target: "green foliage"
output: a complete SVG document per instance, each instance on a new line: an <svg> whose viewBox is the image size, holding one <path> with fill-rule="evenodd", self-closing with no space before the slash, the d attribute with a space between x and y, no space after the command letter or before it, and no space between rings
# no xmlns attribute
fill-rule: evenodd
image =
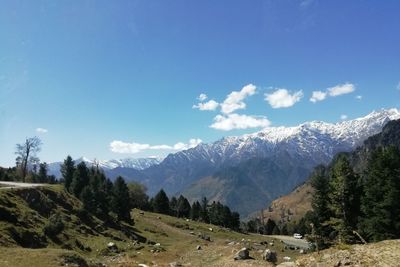
<svg viewBox="0 0 400 267"><path fill-rule="evenodd" d="M115 181L114 183L113 190L113 198L111 203L112 205L112 211L116 213L119 220L130 221L131 221L130 213L131 209L130 202L131 204L129 190L127 185L124 180L120 175Z"/></svg>
<svg viewBox="0 0 400 267"><path fill-rule="evenodd" d="M353 233L354 229L368 240L375 241L400 237L400 154L399 149L393 146L385 146L371 150L367 153L362 149L363 157L369 158L366 163L362 162L361 166L360 175L354 172L348 154L339 154L333 161L329 168L318 167L311 178L311 183L315 190L312 202L313 211L305 220L304 226L308 225L308 221L313 221L315 228L315 234L319 237L317 241L323 246L334 241L341 243L353 243L359 240Z"/></svg>
<svg viewBox="0 0 400 267"><path fill-rule="evenodd" d="M49 217L49 221L48 222L44 227L44 233L49 236L53 237L57 235L63 231L65 226L61 215L59 213L55 213Z"/></svg>
<svg viewBox="0 0 400 267"><path fill-rule="evenodd" d="M398 149L394 147L376 149L369 162L367 171L365 177L364 188L364 192L362 200L362 207L363 217L360 224L363 233L367 235L370 240L377 241L385 239L400 238L400 153Z"/></svg>
<svg viewBox="0 0 400 267"><path fill-rule="evenodd" d="M180 196L177 202L177 212L176 216L178 217L182 217L189 218L190 214L191 207L189 202L186 198L181 195Z"/></svg>
<svg viewBox="0 0 400 267"><path fill-rule="evenodd" d="M201 211L201 206L199 202L197 201L195 201L192 205L191 211L190 214L190 218L193 220L199 220Z"/></svg>
<svg viewBox="0 0 400 267"><path fill-rule="evenodd" d="M336 159L332 168L330 183L330 205L333 215L336 220L331 224L338 234L339 242L351 242L353 238L352 230L356 228L360 206L360 197L358 183L358 178L351 167L346 154L339 154Z"/></svg>
<svg viewBox="0 0 400 267"><path fill-rule="evenodd" d="M146 194L147 188L143 185L139 183L135 182L130 182L129 184L128 182L128 187L130 195L131 203L132 208L136 208L144 210L148 210L149 209L148 205L149 199L148 195Z"/></svg>
<svg viewBox="0 0 400 267"><path fill-rule="evenodd" d="M163 214L170 214L170 211L169 200L164 190L162 188L156 195L153 200L153 204L152 202L154 212L160 213Z"/></svg>
<svg viewBox="0 0 400 267"><path fill-rule="evenodd" d="M73 179L73 176L75 171L75 167L74 162L71 156L68 155L64 162L61 166L61 171L62 177L64 181L65 186L66 190L71 192L70 189L71 184Z"/></svg>
<svg viewBox="0 0 400 267"><path fill-rule="evenodd" d="M70 190L75 196L79 197L83 189L89 182L89 171L87 167L86 166L85 162L82 161L82 162L78 164L76 169L73 174L73 179L71 183Z"/></svg>

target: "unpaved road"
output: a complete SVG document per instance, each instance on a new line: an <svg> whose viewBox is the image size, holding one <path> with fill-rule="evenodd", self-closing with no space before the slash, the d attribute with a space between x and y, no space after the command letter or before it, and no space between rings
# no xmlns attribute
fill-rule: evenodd
<svg viewBox="0 0 400 267"><path fill-rule="evenodd" d="M0 181L0 190L3 189L19 188L23 188L36 187L46 186L46 184L28 183L16 182Z"/></svg>
<svg viewBox="0 0 400 267"><path fill-rule="evenodd" d="M281 235L272 235L269 237L275 238L281 240L286 244L291 246L295 246L300 248L303 249L309 249L310 247L310 246L307 240L303 239L297 239L291 236Z"/></svg>

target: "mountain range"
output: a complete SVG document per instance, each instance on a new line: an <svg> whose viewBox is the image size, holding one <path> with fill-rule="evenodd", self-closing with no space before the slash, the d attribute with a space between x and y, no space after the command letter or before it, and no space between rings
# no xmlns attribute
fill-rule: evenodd
<svg viewBox="0 0 400 267"><path fill-rule="evenodd" d="M119 161L109 161L103 164L106 174L113 178L120 175L128 179L139 181L147 186L149 195L153 195L162 188L170 195L182 194L191 201L206 197L212 201L220 201L245 216L252 212L259 210L269 205L273 199L288 193L299 184L303 183L315 166L319 164L327 164L336 153L350 151L354 149L370 136L379 133L388 121L400 118L400 111L396 109L382 109L357 119L335 123L330 123L318 121L307 122L293 127L269 127L256 133L237 136L226 137L212 143L207 144L203 143L193 148L169 155L160 162L155 161L140 165L145 167L136 167L137 165L118 165ZM108 166L118 166L112 169Z"/></svg>

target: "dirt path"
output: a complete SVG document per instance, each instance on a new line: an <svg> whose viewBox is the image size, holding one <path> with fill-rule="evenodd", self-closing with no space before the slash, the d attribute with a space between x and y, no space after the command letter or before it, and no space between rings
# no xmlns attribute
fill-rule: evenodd
<svg viewBox="0 0 400 267"><path fill-rule="evenodd" d="M3 189L20 188L28 188L37 187L46 186L46 184L28 183L16 182L0 181L0 190Z"/></svg>

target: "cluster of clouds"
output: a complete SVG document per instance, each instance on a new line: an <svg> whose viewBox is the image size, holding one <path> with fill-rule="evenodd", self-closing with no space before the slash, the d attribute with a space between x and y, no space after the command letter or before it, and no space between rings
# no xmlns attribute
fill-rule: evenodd
<svg viewBox="0 0 400 267"><path fill-rule="evenodd" d="M238 91L234 91L227 95L224 101L220 102L220 103L213 99L209 99L207 95L202 92L197 99L199 102L191 107L203 111L214 111L219 110L219 114L214 117L213 122L209 127L219 130L228 131L236 129L263 128L270 126L271 123L266 116L261 116L238 114L237 111L246 109L246 105L245 100L251 96L257 94L257 90L256 86L252 84L248 84ZM264 99L273 109L288 108L293 106L302 100L304 96L303 90L293 91L283 88L269 88L270 92L264 94ZM324 91L313 91L309 101L313 103L319 102L331 97L336 97L342 95L351 93L355 91L355 85L351 83L344 83L328 88ZM358 100L362 99L361 94L354 97ZM341 118L343 120L347 119L347 115L342 115Z"/></svg>
<svg viewBox="0 0 400 267"><path fill-rule="evenodd" d="M209 100L207 95L203 93L198 96L199 103L193 106L194 109L213 111L217 110L219 107L220 114L216 115L210 127L219 130L229 131L235 129L242 129L266 127L270 125L270 121L265 116L241 115L236 113L236 111L246 109L245 99L257 93L256 92L256 86L252 84L248 84L238 91L233 91L229 94L228 94L223 102L219 103L213 99Z"/></svg>
<svg viewBox="0 0 400 267"><path fill-rule="evenodd" d="M143 144L132 142L132 143L115 140L110 143L110 150L115 153L134 154L144 151L149 150L159 150L178 151L185 150L193 148L202 143L202 139L190 139L188 143L179 142L173 145L157 145Z"/></svg>
<svg viewBox="0 0 400 267"><path fill-rule="evenodd" d="M348 94L353 92L355 91L355 87L353 84L349 83L345 83L327 89L326 91L313 91L311 96L310 101L314 103L325 100L328 97L336 97L344 94ZM355 98L361 100L362 96L359 95Z"/></svg>

